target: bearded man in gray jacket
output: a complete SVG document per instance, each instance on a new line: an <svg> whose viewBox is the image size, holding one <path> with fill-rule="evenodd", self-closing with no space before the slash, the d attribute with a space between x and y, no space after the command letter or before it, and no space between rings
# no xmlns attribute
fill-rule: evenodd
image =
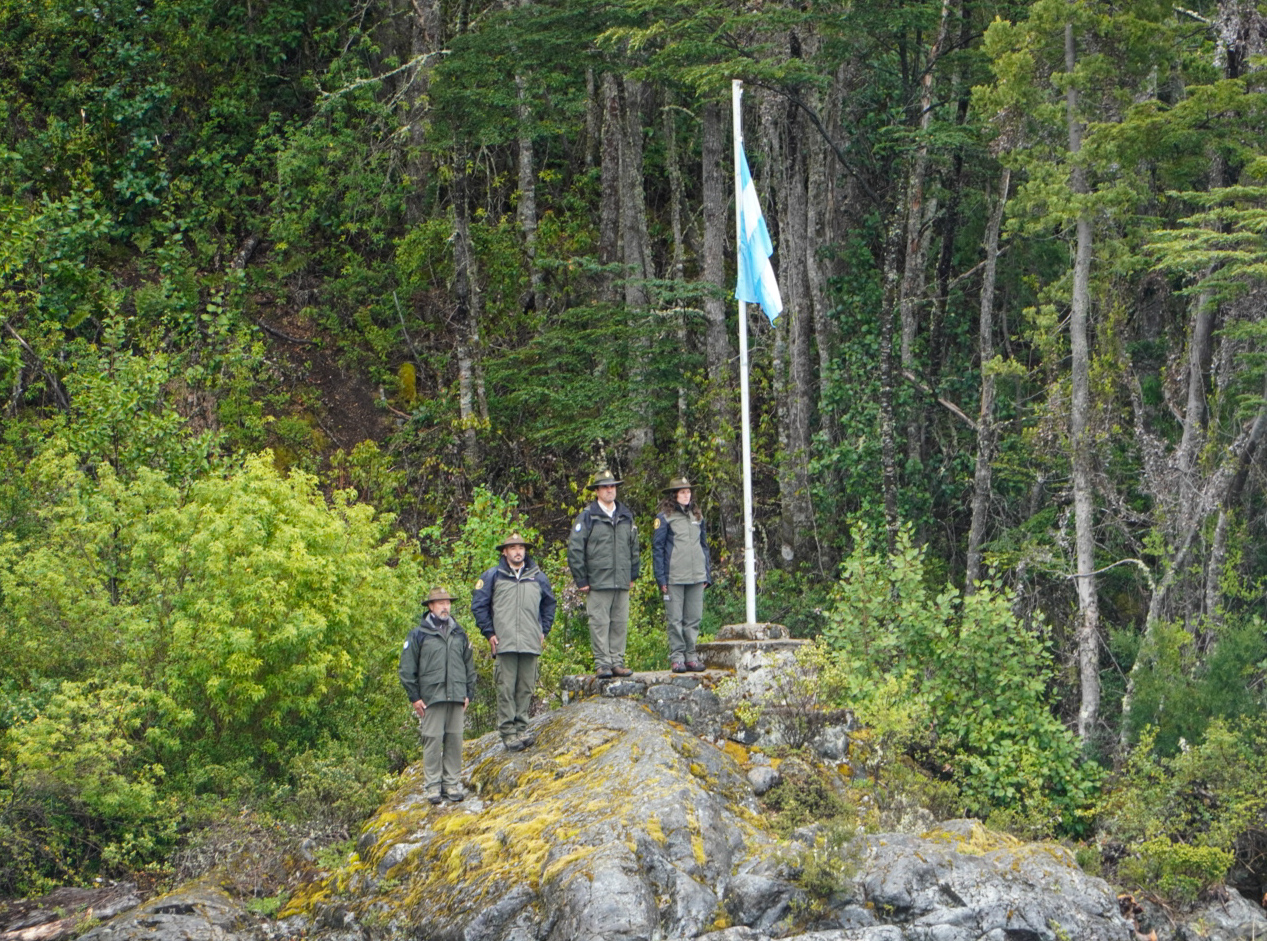
<svg viewBox="0 0 1267 941"><path fill-rule="evenodd" d="M477 626L489 643L495 662L498 727L504 746L511 751L519 751L535 743L535 737L528 729L528 718L539 675L539 658L555 617L557 602L548 579L528 553L531 546L516 532L497 546L502 555L499 564L483 573L476 583L471 608Z"/></svg>

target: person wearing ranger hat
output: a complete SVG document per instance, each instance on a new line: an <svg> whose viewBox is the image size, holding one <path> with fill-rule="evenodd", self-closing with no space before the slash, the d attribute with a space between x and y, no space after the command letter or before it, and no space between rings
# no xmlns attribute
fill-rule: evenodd
<svg viewBox="0 0 1267 941"><path fill-rule="evenodd" d="M495 660L498 730L506 749L517 752L536 743L535 735L527 729L532 698L538 681L539 658L555 617L557 602L547 577L528 553L532 545L516 532L497 547L502 557L498 564L484 572L475 584L471 607L477 626L488 642Z"/></svg>
<svg viewBox="0 0 1267 941"><path fill-rule="evenodd" d="M633 672L625 667L630 591L639 574L640 563L637 529L630 509L616 500L616 488L621 482L605 469L595 474L589 485L597 498L582 510L574 522L569 538L567 552L569 570L579 590L585 593L591 643L598 679L629 675Z"/></svg>
<svg viewBox="0 0 1267 941"><path fill-rule="evenodd" d="M705 667L696 654L696 644L702 615L704 590L711 581L711 568L704 521L700 510L692 498L692 484L685 476L670 479L655 520L652 541L652 555L655 578L664 599L668 630L671 670L676 673L704 671Z"/></svg>
<svg viewBox="0 0 1267 941"><path fill-rule="evenodd" d="M405 641L400 657L399 678L419 720L424 756L424 794L433 805L445 798L457 803L465 798L461 784L462 748L465 710L476 691L476 673L471 644L464 630L450 615L452 597L444 588L433 588L425 600L427 611Z"/></svg>

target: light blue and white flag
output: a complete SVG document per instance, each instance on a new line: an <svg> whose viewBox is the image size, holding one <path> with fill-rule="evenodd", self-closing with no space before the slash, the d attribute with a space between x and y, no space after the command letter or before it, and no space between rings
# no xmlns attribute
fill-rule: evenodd
<svg viewBox="0 0 1267 941"><path fill-rule="evenodd" d="M738 221L738 276L735 296L740 301L760 304L772 324L783 308L780 292L770 258L773 253L773 247L760 206L741 140L736 142L736 163L738 171L737 191L739 195L737 203Z"/></svg>

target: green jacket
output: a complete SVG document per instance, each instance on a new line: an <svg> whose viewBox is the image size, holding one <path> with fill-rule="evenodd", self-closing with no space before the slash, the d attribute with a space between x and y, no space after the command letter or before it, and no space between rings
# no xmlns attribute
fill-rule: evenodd
<svg viewBox="0 0 1267 941"><path fill-rule="evenodd" d="M567 556L569 568L576 585L581 588L629 590L630 583L638 578L640 565L638 535L632 512L623 503L617 502L613 516L608 518L595 501L585 508L576 519L569 536Z"/></svg>
<svg viewBox="0 0 1267 941"><path fill-rule="evenodd" d="M429 611L408 636L401 653L398 674L410 703L420 700L427 706L440 702L461 702L475 698L477 677L471 644L463 628L453 618L437 619Z"/></svg>

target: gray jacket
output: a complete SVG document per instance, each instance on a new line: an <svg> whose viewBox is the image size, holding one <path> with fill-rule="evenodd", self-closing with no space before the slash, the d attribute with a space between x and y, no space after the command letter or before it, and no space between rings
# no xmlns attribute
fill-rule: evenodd
<svg viewBox="0 0 1267 941"><path fill-rule="evenodd" d="M516 576L503 556L499 564L483 573L476 584L471 607L477 626L486 638L496 635L498 639L497 653L518 653L541 654L541 637L550 633L557 607L557 601L547 578L530 556L526 556L520 572Z"/></svg>

